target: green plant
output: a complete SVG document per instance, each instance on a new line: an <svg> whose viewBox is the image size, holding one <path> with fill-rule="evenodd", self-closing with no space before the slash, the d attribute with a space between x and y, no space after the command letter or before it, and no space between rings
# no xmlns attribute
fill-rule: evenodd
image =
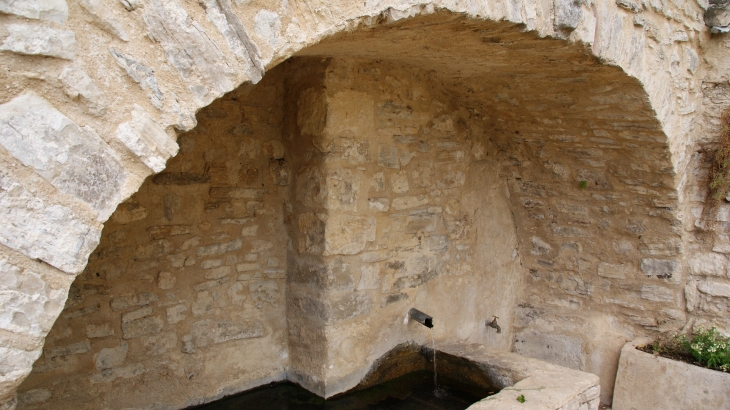
<svg viewBox="0 0 730 410"><path fill-rule="evenodd" d="M583 180L581 181L580 181L579 185L579 189L583 190L584 189L585 189L587 185L587 181Z"/></svg>
<svg viewBox="0 0 730 410"><path fill-rule="evenodd" d="M525 403L526 399L525 399L524 395L519 395L516 399L517 401L521 403Z"/></svg>
<svg viewBox="0 0 730 410"><path fill-rule="evenodd" d="M717 368L726 372L730 371L730 338L725 337L720 334L714 326L710 330L699 328L694 332L690 339L685 335L676 336L679 345L690 353L694 359L710 368Z"/></svg>

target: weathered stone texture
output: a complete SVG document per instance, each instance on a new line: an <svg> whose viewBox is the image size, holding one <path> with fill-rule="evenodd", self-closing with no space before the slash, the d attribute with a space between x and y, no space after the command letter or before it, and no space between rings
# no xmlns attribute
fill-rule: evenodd
<svg viewBox="0 0 730 410"><path fill-rule="evenodd" d="M203 106L208 104L218 97L234 88L235 72L217 45L213 42L200 24L190 18L187 12L176 0L170 1L154 0L144 10L144 20L150 37L159 42L164 49L167 60L178 72L199 104Z"/></svg>
<svg viewBox="0 0 730 410"><path fill-rule="evenodd" d="M50 203L39 196L37 190L31 187L27 188L19 181L14 180L10 175L0 169L0 207L3 211L0 233L0 243L13 249L17 250L31 258L38 258L63 271L74 274L83 270L89 256L98 243L101 233L97 226L90 224L67 207Z"/></svg>
<svg viewBox="0 0 730 410"><path fill-rule="evenodd" d="M0 50L4 50L26 55L38 55L54 57L70 60L75 60L77 53L77 45L74 32L69 30L61 30L48 27L25 24L10 24L6 26L9 33L0 46Z"/></svg>
<svg viewBox="0 0 730 410"><path fill-rule="evenodd" d="M116 17L109 7L108 3L102 0L80 0L79 3L92 17L95 24L116 37L121 40L127 42L129 41L129 36L121 21Z"/></svg>
<svg viewBox="0 0 730 410"><path fill-rule="evenodd" d="M154 172L159 172L164 169L167 159L176 154L179 148L176 142L169 137L165 132L154 120L150 115L143 111L140 106L136 106L132 113L133 120L120 124L116 131L116 137L136 155Z"/></svg>
<svg viewBox="0 0 730 410"><path fill-rule="evenodd" d="M419 328L397 326L407 305L424 306L441 321L435 337L466 338L508 350L513 332L528 336L537 326L512 320L512 308L519 303L551 320L575 313L601 323L595 330L625 328L642 335L679 329L688 321L723 324L727 315L727 212L718 214L715 226L702 220L706 169L697 151L713 144L728 104L726 42L722 36L709 36L701 21L706 3L599 1L590 6L567 0L536 7L532 2L437 2L425 6L393 1L358 3L337 1L314 7L223 0L183 1L82 1L72 4L72 17L64 0L0 1L5 28L0 48L9 68L0 80L8 102L32 88L73 120L61 135L52 125L43 146L55 153L49 173L21 159L37 149L6 150L54 186L18 178L11 166L1 172L2 244L74 274L82 269L99 236L98 227L65 200L69 193L97 210L101 221L135 187L106 146L83 124L91 124L107 139L117 138L152 171L160 172L179 148L165 130L190 130L196 123L195 112L248 78L257 83L268 64L276 65L296 51L316 58L261 88L244 87L199 113L200 126L180 142L182 157L115 213L50 338L46 352L18 400L26 408L73 407L71 396L97 409L123 404L116 391L134 391L140 400L160 394L159 402L184 407L182 392L201 400L280 377L286 365L293 378L323 394L354 385L358 372L398 340L428 338ZM578 340L560 344L554 360L570 357L578 344L590 358L566 362L602 374L602 401L610 401L612 359L593 360L617 351L610 337L589 339L584 322L572 321L562 328L543 330L549 340ZM261 335L216 343L193 337L192 324L203 321L226 334L229 324L261 323L261 331L231 333ZM146 315L127 322L128 352L113 367L95 370L94 354L122 346L122 315L139 310ZM499 314L506 333L499 338L483 328L484 312ZM32 360L3 346L0 355L26 374ZM84 142L90 153L71 143L67 163L55 150L67 137ZM107 76L116 62L138 86L120 88L120 78ZM36 306L27 297L15 295L9 307ZM130 107L147 99L158 111L147 113ZM141 164L129 174L139 181L146 175ZM240 350L262 352L256 359L241 355ZM33 136L16 130L30 147ZM308 315L284 317L299 308ZM160 380L180 380L172 389ZM78 101L64 109L66 97ZM64 380L48 388L52 377ZM58 201L47 192L58 189Z"/></svg>
<svg viewBox="0 0 730 410"><path fill-rule="evenodd" d="M88 127L81 128L44 100L33 93L25 93L0 107L0 144L12 155L18 159L25 165L31 167L47 181L60 190L76 197L100 212L100 219L106 219L115 207L119 199L119 193L128 173L121 164L117 154Z"/></svg>
<svg viewBox="0 0 730 410"><path fill-rule="evenodd" d="M100 90L93 81L83 69L77 66L69 65L63 70L58 78L63 84L66 95L73 100L79 99L91 114L97 116L103 115L106 111L106 107L105 98Z"/></svg>
<svg viewBox="0 0 730 410"><path fill-rule="evenodd" d="M21 16L26 18L53 21L60 23L65 23L68 17L68 6L65 0L2 0L0 3L0 12L10 14Z"/></svg>
<svg viewBox="0 0 730 410"><path fill-rule="evenodd" d="M191 397L214 397L224 380L231 380L228 368L233 362L243 370L236 382L245 387L264 377L281 378L285 371L287 346L283 298L287 241L281 206L287 196L267 170L253 189L242 175L242 163L251 168L266 170L271 157L288 158L288 153L279 142L281 135L281 77L274 74L249 95L235 94L199 114L200 128L181 137L189 146L193 140L196 150L185 150L170 161L166 178L150 178L137 194L121 205L107 223L98 248L73 285L63 313L47 339L44 350L31 375L22 394L24 407L78 408L79 396L92 408L132 406L135 399L119 397L114 386L126 386L141 395L155 394L157 401L173 407L186 407ZM63 306L64 290L48 290L28 272L14 274L11 289L1 291L8 308L0 317L1 330L19 331L27 320L37 324L32 333L41 337ZM142 140L163 167L165 157L175 153L177 145L159 128L150 130L141 125L138 135L159 136ZM271 147L248 159L240 149L242 140L229 137L228 130L244 120L256 131L257 144ZM67 391L65 383L48 386L61 372L77 387ZM23 362L17 359L19 370L29 367L39 352L27 352L32 356ZM137 118L141 124L156 128L149 118ZM228 110L225 102L235 102L236 110ZM192 180L184 175L208 175ZM73 224L64 227L72 235ZM216 166L220 176L210 174ZM257 105L266 100L266 109ZM168 372L169 378L156 376ZM175 388L168 381L177 380ZM57 252L60 257L71 253Z"/></svg>

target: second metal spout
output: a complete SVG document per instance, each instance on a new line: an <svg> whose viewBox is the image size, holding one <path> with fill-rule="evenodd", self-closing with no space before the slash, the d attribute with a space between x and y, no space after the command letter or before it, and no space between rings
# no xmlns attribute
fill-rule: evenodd
<svg viewBox="0 0 730 410"><path fill-rule="evenodd" d="M501 333L501 328L497 323L498 316L494 316L492 321L490 322L486 322L486 326L488 326L496 329L496 330L498 334Z"/></svg>
<svg viewBox="0 0 730 410"><path fill-rule="evenodd" d="M414 308L411 308L408 313L409 317L414 320L429 328L433 328L433 318L430 316Z"/></svg>

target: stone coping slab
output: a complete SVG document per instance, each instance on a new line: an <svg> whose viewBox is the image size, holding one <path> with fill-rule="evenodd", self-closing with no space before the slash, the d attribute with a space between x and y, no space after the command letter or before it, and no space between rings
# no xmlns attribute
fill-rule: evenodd
<svg viewBox="0 0 730 410"><path fill-rule="evenodd" d="M650 354L636 349L637 346L652 342L648 339L639 339L628 343L622 348L617 375L613 399L613 410L652 409L672 410L697 409L730 409L730 374L708 369L694 365Z"/></svg>
<svg viewBox="0 0 730 410"><path fill-rule="evenodd" d="M443 353L463 358L473 362L490 375L502 387L501 391L470 406L469 410L515 409L524 410L597 410L599 406L599 396L600 392L599 377L593 374L570 369L513 353L495 350L476 344L467 344L455 342L437 344L437 351ZM524 404L516 400L519 395L525 396Z"/></svg>

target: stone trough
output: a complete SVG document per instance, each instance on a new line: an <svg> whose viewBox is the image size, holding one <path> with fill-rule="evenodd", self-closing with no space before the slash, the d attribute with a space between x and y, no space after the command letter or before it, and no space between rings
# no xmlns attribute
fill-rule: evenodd
<svg viewBox="0 0 730 410"><path fill-rule="evenodd" d="M598 376L588 373L570 369L505 351L494 350L478 344L466 344L462 342L439 343L436 356L438 375L467 384L477 386L499 392L469 406L470 410L516 409L525 410L598 410L600 389ZM367 388L410 372L418 370L429 369L433 366L433 348L426 346L420 347L414 343L398 345L375 363L371 371L354 390ZM524 403L517 400L518 396L524 396Z"/></svg>
<svg viewBox="0 0 730 410"><path fill-rule="evenodd" d="M638 350L637 346L651 343L651 339L640 339L628 343L624 346L621 353L615 387L613 410L649 409L651 408L669 410L694 409L727 409L730 405L730 374L705 368L691 364L654 355Z"/></svg>

